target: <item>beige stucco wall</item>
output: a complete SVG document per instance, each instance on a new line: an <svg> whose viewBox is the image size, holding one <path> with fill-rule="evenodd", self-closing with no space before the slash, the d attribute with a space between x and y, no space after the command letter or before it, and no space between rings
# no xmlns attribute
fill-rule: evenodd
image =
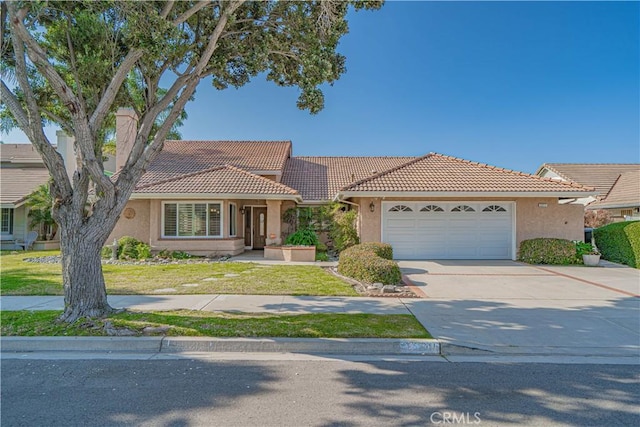
<svg viewBox="0 0 640 427"><path fill-rule="evenodd" d="M518 248L521 241L529 239L542 237L559 238L571 240L583 240L584 236L584 208L582 205L568 204L558 204L556 198L545 198L535 199L523 198L516 200L516 239ZM546 204L546 207L540 207L540 204Z"/></svg>
<svg viewBox="0 0 640 427"><path fill-rule="evenodd" d="M129 236L134 237L139 240L146 243L150 242L150 216L151 218L150 204L150 200L130 200L124 209L130 208L135 211L135 216L132 218L126 218L123 211L114 229L107 240L106 244L110 245L114 239L118 239L124 236Z"/></svg>
<svg viewBox="0 0 640 427"><path fill-rule="evenodd" d="M540 237L547 237L562 238L572 240L582 240L584 235L583 229L584 219L584 207L580 205L565 204L560 206L557 198L466 198L431 198L427 199L415 198L388 198L383 201L398 201L402 200L411 201L427 200L432 201L516 201L516 249L522 240ZM353 202L359 204L359 216L358 231L362 242L376 242L381 240L381 198L355 198ZM374 202L375 212L370 211L370 202ZM546 208L539 207L539 204L546 204Z"/></svg>

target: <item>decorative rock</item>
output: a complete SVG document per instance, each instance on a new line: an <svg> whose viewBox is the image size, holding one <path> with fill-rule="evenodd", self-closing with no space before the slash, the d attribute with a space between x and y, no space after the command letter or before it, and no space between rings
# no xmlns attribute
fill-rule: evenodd
<svg viewBox="0 0 640 427"><path fill-rule="evenodd" d="M382 287L382 293L396 293L397 291L394 285L386 285Z"/></svg>
<svg viewBox="0 0 640 427"><path fill-rule="evenodd" d="M384 287L383 283L377 282L370 285L375 289L382 290Z"/></svg>
<svg viewBox="0 0 640 427"><path fill-rule="evenodd" d="M226 274L225 273L224 277L238 277L241 275L237 274L230 273Z"/></svg>
<svg viewBox="0 0 640 427"><path fill-rule="evenodd" d="M184 284L180 286L187 287L196 287L201 286L197 283L187 283L189 284Z"/></svg>

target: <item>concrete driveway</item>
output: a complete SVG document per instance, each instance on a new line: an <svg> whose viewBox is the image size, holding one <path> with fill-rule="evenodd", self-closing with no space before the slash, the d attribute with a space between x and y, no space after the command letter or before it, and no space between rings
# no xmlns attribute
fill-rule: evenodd
<svg viewBox="0 0 640 427"><path fill-rule="evenodd" d="M640 360L640 270L607 263L607 267L557 266L532 266L510 261L400 261L399 264L407 278L423 291L427 298L403 301L435 337L442 341L444 354L492 354L607 356L624 356Z"/></svg>

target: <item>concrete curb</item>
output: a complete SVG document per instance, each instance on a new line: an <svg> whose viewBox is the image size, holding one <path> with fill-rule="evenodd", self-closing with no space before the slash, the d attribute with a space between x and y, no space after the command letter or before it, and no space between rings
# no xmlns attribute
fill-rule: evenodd
<svg viewBox="0 0 640 427"><path fill-rule="evenodd" d="M440 344L437 340L423 339L333 339L287 338L221 338L199 337L1 337L0 342L2 352L12 352L16 353L27 352L63 351L98 352L157 353L209 352L231 352L333 354L358 355L440 355Z"/></svg>

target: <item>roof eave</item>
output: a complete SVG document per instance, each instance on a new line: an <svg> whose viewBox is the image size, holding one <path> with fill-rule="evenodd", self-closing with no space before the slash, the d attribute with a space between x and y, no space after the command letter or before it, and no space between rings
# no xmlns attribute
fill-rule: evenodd
<svg viewBox="0 0 640 427"><path fill-rule="evenodd" d="M596 192L584 191L555 191L509 192L453 192L449 191L437 192L414 192L408 191L404 192L400 191L389 192L379 191L340 191L335 199L339 200L352 197L515 197L524 198L547 197L584 197L596 195Z"/></svg>
<svg viewBox="0 0 640 427"><path fill-rule="evenodd" d="M586 208L590 210L605 209L614 209L635 208L640 207L640 201L630 201L626 202L615 202L605 203L607 202L601 203L595 202L586 206Z"/></svg>
<svg viewBox="0 0 640 427"><path fill-rule="evenodd" d="M302 198L298 195L290 194L256 194L224 193L133 193L130 200L157 199L191 200L200 199L230 199L251 200L255 199L276 200L290 200L298 202L302 202Z"/></svg>

